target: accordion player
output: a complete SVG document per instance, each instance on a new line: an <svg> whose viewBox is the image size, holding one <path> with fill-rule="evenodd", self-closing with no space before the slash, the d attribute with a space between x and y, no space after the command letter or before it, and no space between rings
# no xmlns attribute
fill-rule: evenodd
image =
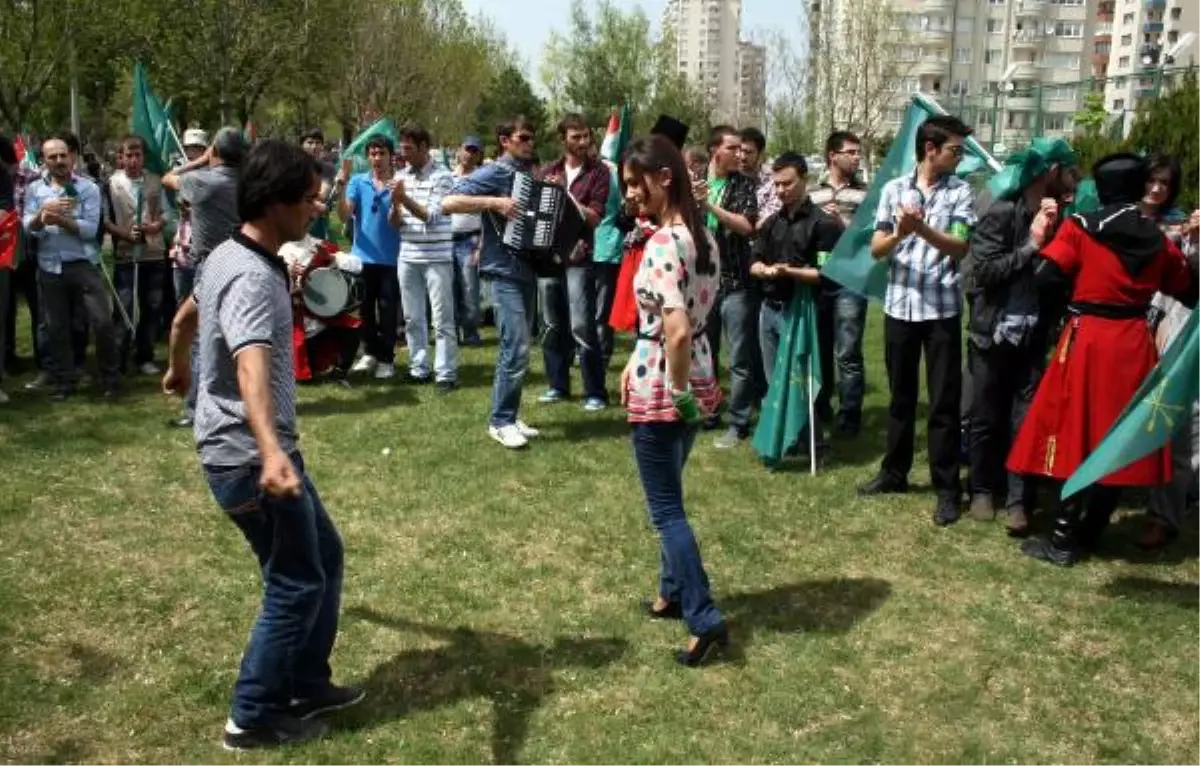
<svg viewBox="0 0 1200 766"><path fill-rule="evenodd" d="M510 195L517 205L517 216L499 226L494 218L490 218L505 246L524 254L539 277L555 273L566 263L572 251L584 233L585 221L577 204L562 186L537 179L528 172L519 171L514 173Z"/></svg>

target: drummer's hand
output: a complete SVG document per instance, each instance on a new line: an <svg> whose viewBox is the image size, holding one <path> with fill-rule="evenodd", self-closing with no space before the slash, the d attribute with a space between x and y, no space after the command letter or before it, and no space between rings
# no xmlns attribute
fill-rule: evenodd
<svg viewBox="0 0 1200 766"><path fill-rule="evenodd" d="M289 267L289 272L294 282L298 282L304 273L304 266L298 262L293 262Z"/></svg>
<svg viewBox="0 0 1200 766"><path fill-rule="evenodd" d="M516 200L508 197L496 197L492 199L491 211L509 220L516 219L519 213L519 208Z"/></svg>

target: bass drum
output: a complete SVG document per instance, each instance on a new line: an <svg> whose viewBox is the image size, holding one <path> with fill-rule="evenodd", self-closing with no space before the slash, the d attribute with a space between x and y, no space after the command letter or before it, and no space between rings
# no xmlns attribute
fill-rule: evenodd
<svg viewBox="0 0 1200 766"><path fill-rule="evenodd" d="M303 289L303 299L305 307L312 315L323 318L331 318L351 308L352 294L358 292L351 277L338 269L330 267L324 267L311 270L307 277Z"/></svg>

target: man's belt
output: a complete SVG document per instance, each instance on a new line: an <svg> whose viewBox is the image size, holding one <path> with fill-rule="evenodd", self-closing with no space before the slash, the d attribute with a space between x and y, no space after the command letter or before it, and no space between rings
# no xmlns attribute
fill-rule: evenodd
<svg viewBox="0 0 1200 766"><path fill-rule="evenodd" d="M1144 318L1148 316L1149 304L1129 305L1083 302L1073 302L1067 307L1070 313L1081 316L1095 316L1114 320Z"/></svg>

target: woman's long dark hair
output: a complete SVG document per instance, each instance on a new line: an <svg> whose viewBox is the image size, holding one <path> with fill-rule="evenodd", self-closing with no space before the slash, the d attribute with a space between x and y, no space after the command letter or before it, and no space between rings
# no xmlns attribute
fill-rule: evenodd
<svg viewBox="0 0 1200 766"><path fill-rule="evenodd" d="M1169 174L1168 189L1167 197L1156 211L1156 215L1160 218L1173 209L1178 198L1182 180L1182 168L1179 159L1173 155L1159 154L1153 154L1148 159L1148 181L1154 174L1165 170Z"/></svg>
<svg viewBox="0 0 1200 766"><path fill-rule="evenodd" d="M708 275L714 273L715 267L704 219L691 193L691 178L680 150L668 139L657 134L635 139L625 153L624 165L630 168L643 184L646 174L659 172L664 169L671 171L671 183L665 187L668 205L678 211L695 244L697 254L696 267L700 273ZM622 175L621 186L624 192L625 184Z"/></svg>

